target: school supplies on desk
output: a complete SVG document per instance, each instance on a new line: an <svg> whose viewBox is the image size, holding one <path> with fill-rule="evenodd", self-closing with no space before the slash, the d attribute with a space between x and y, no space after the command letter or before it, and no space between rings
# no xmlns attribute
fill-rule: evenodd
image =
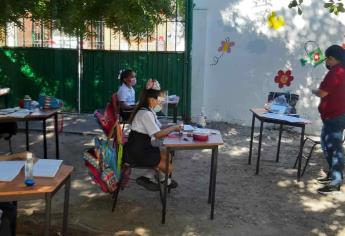
<svg viewBox="0 0 345 236"><path fill-rule="evenodd" d="M25 161L0 161L0 181L5 181L9 182L13 180L19 173L20 171L23 167L25 163Z"/></svg>
<svg viewBox="0 0 345 236"><path fill-rule="evenodd" d="M61 165L63 161L61 160L42 159L40 159L34 164L33 171L33 175L36 177L55 177L55 176Z"/></svg>

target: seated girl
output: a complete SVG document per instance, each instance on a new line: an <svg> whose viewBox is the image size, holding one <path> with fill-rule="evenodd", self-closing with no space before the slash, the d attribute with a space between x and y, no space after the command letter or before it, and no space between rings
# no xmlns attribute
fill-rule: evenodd
<svg viewBox="0 0 345 236"><path fill-rule="evenodd" d="M119 77L121 85L118 90L117 95L120 102L120 114L123 120L126 121L129 119L130 115L133 110L135 106L135 91L133 87L136 83L135 72L132 70L128 69L126 70L120 71Z"/></svg>
<svg viewBox="0 0 345 236"><path fill-rule="evenodd" d="M124 146L124 161L132 165L142 167L150 167L154 168L144 176L142 176L136 179L136 183L152 191L159 191L159 184L155 180L154 176L155 172L154 169L160 171L160 176L159 174L160 181L163 181L165 175L161 172L168 172L169 175L172 170L172 166L170 163L167 170L165 162L167 157L166 153L161 147L153 146L152 142L163 138L173 131L180 131L180 125L176 125L160 130L161 125L155 113L160 111L162 98L160 97L161 93L160 86L158 81L150 79L147 83L146 87L142 93L140 99L138 106L134 110L130 119L131 129L128 140ZM168 183L168 188L177 188L177 183L169 178Z"/></svg>

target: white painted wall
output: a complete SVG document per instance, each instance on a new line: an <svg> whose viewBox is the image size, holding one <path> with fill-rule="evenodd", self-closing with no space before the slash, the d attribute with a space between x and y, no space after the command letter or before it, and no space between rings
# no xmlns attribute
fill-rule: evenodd
<svg viewBox="0 0 345 236"><path fill-rule="evenodd" d="M281 91L274 82L274 77L279 69L292 69L295 79L289 90L300 95L300 100L297 107L300 114L313 121L313 125L309 127L309 132L316 132L320 129L321 123L317 109L319 100L311 95L311 89L316 88L327 71L323 65L314 68L310 65L301 67L299 60L304 54L303 44L309 40L315 40L323 50L332 44L342 44L345 40L345 17L332 17L323 7L323 1L306 1L302 16L298 16L296 12L287 8L288 1L260 0L194 0L195 5L193 23L192 78L192 114L197 115L203 105L206 109L206 114L209 120L216 121L224 121L246 125L250 125L251 116L249 109L253 107L262 107L266 100L267 94L271 91ZM213 61L213 57L219 55L217 50L221 43L227 36L236 43L231 53L223 56L217 65L209 66ZM274 9L278 15L284 16L286 25L277 31L268 28L266 20L268 13Z"/></svg>

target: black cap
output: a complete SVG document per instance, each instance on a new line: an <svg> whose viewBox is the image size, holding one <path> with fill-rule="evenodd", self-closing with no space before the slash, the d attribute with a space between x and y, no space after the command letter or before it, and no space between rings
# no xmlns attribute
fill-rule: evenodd
<svg viewBox="0 0 345 236"><path fill-rule="evenodd" d="M341 46L337 45L333 45L329 47L328 47L325 52L325 56L327 57L331 56L335 58L337 60L344 64L345 62L345 51Z"/></svg>

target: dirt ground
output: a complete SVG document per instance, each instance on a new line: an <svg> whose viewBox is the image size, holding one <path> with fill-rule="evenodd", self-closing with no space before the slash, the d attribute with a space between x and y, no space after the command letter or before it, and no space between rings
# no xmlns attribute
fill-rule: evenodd
<svg viewBox="0 0 345 236"><path fill-rule="evenodd" d="M296 183L296 171L292 167L298 152L298 134L290 131L283 133L280 163L275 162L277 132L272 126L264 131L264 136L261 167L259 176L254 174L256 161L257 141L255 147L252 165L247 165L249 146L250 128L236 125L221 123L214 123L209 126L221 130L225 144L219 151L216 193L215 220L209 220L210 207L207 203L207 198L210 163L210 151L178 151L174 160L174 178L180 186L169 194L167 206L167 220L165 225L160 225L161 209L158 192L149 192L136 185L135 181L131 181L130 186L120 193L116 212L111 212L112 197L101 192L99 188L91 183L81 157L84 149L93 145L93 139L99 132L95 123L89 116L65 118L66 132L60 135L60 148L63 163L75 166L70 197L69 235L103 235L126 236L132 235L153 236L197 236L212 235L216 236L243 235L345 235L345 189L339 194L331 196L321 196L315 191L320 186L315 179L321 175L324 164L320 150L315 153L306 173L301 182ZM18 235L41 235L44 224L44 201L39 201L19 202L18 217ZM53 199L52 212L52 235L60 235L63 204L63 191L60 191ZM32 130L30 136L31 150L37 155L42 157L42 134L37 130ZM13 138L14 151L21 151L25 149L24 133L21 132ZM49 133L49 153L52 157L55 152L54 137ZM5 142L0 141L0 150L6 152L8 148ZM141 173L137 170L130 177L134 180Z"/></svg>

